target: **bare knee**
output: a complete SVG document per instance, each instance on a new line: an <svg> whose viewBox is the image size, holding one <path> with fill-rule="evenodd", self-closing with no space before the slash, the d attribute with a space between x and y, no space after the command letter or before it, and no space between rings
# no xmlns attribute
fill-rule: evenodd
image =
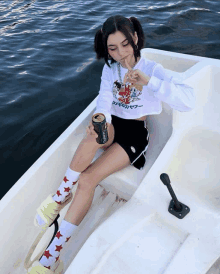
<svg viewBox="0 0 220 274"><path fill-rule="evenodd" d="M90 146L91 148L98 149L101 145L97 143L96 138L93 136L89 135L85 135L81 142L81 144L85 144L84 145L86 144L86 146Z"/></svg>
<svg viewBox="0 0 220 274"><path fill-rule="evenodd" d="M93 191L97 185L95 184L94 179L92 179L90 175L85 172L84 172L80 174L78 182L78 188L83 191Z"/></svg>

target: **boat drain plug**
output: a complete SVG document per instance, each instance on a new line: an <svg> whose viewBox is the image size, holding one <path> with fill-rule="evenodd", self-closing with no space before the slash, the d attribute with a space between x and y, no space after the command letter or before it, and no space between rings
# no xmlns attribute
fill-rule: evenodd
<svg viewBox="0 0 220 274"><path fill-rule="evenodd" d="M172 188L169 177L166 173L162 173L160 176L161 181L167 186L168 190L169 191L172 198L171 202L170 203L168 209L169 212L175 216L180 219L182 219L189 213L190 209L189 207L182 203L178 201L178 200Z"/></svg>

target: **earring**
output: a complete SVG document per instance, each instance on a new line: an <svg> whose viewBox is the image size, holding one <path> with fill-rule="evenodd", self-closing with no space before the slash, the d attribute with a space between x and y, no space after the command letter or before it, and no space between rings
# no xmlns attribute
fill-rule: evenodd
<svg viewBox="0 0 220 274"><path fill-rule="evenodd" d="M108 58L111 59L111 57L108 53Z"/></svg>
<svg viewBox="0 0 220 274"><path fill-rule="evenodd" d="M136 45L136 50L138 50L138 45L136 43L135 47Z"/></svg>

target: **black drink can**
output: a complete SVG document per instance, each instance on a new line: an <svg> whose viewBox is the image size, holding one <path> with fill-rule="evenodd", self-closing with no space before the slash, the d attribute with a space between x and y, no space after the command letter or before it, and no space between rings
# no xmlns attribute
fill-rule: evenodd
<svg viewBox="0 0 220 274"><path fill-rule="evenodd" d="M97 143L101 144L105 144L108 140L108 136L107 125L105 115L101 113L97 113L92 116L92 123L94 127L95 132L98 134L98 138L96 139Z"/></svg>

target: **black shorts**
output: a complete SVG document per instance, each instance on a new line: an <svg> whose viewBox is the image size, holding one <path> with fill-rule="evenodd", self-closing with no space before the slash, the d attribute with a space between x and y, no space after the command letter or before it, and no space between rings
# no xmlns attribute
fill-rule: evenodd
<svg viewBox="0 0 220 274"><path fill-rule="evenodd" d="M149 139L149 133L145 121L123 119L116 116L112 115L112 123L114 127L115 131L115 136L113 142L117 143L125 150L128 155L130 159L131 164L139 170L143 168L145 164L146 160L145 154L148 147Z"/></svg>

